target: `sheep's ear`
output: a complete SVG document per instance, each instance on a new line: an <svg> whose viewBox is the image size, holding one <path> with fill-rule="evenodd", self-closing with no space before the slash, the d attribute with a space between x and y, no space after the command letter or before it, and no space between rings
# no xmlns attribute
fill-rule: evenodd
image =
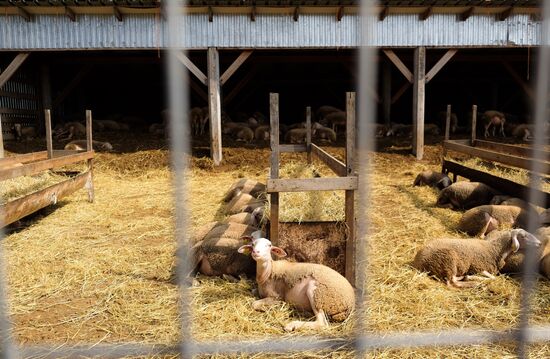
<svg viewBox="0 0 550 359"><path fill-rule="evenodd" d="M239 238L246 242L250 242L249 243L253 241L254 238L251 236L243 236Z"/></svg>
<svg viewBox="0 0 550 359"><path fill-rule="evenodd" d="M238 253L245 254L247 255L251 253L253 247L251 246L253 245L243 245L238 249Z"/></svg>
<svg viewBox="0 0 550 359"><path fill-rule="evenodd" d="M287 256L287 254L282 248L274 246L272 246L271 249L271 253L275 254L277 257L282 258Z"/></svg>
<svg viewBox="0 0 550 359"><path fill-rule="evenodd" d="M517 238L517 234L515 232L512 236L512 253L513 253L517 252L520 248L520 244Z"/></svg>

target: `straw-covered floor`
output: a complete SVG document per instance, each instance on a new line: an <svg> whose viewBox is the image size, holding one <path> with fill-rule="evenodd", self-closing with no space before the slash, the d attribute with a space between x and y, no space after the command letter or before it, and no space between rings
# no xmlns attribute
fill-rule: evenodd
<svg viewBox="0 0 550 359"><path fill-rule="evenodd" d="M95 168L96 202L89 204L84 189L64 200L42 217L36 217L29 226L9 234L2 243L7 260L9 291L9 311L14 324L15 339L21 344L38 344L63 345L130 342L174 344L179 340L178 292L174 279L173 201L167 151L142 151L128 154L101 154L97 156ZM429 239L461 235L454 230L461 213L434 207L436 192L429 188L411 186L417 172L424 169L437 169L440 162L439 147L427 147L427 159L419 163L403 152L373 154L374 166L370 176L372 203L368 214L358 214L358 220L371 219L372 225L369 240L367 329L372 333L419 330L468 328L505 329L517 326L520 291L519 281L503 276L473 289L453 290L408 266L418 249ZM283 333L283 324L301 315L284 304L265 313L251 310L253 281L242 279L236 283L217 278L198 277L192 291L193 324L192 332L196 340L249 340L302 335ZM265 149L225 149L225 165L214 169L209 159L194 159L187 192L190 215L190 231L205 223L223 218L220 208L224 191L236 180L243 177L265 180L268 174L269 152ZM327 192L322 195L311 193L302 198L285 198L281 200L282 215L298 220L343 218L343 195ZM457 358L503 358L515 356L512 344L423 349L385 350L369 353L369 357L386 358L452 357ZM532 324L549 323L550 286L541 278L532 301L533 309ZM304 167L305 157L283 154L284 176L330 174L323 166ZM351 351L326 352L285 354L278 357L301 358L352 358ZM352 335L353 317L348 321L325 330L319 335L343 338ZM550 357L550 346L540 344L533 346L532 358ZM243 357L266 358L275 356L265 353ZM343 149L330 149L341 157Z"/></svg>

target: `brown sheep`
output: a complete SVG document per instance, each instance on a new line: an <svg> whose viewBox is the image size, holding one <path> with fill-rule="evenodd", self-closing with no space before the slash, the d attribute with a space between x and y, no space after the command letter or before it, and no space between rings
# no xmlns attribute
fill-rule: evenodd
<svg viewBox="0 0 550 359"><path fill-rule="evenodd" d="M461 182L457 182L443 189L439 194L436 205L441 207L459 209L469 209L478 206L488 204L492 199L494 195L500 194L499 192L489 186L479 182L469 182L463 181Z"/></svg>
<svg viewBox="0 0 550 359"><path fill-rule="evenodd" d="M483 236L496 229L502 228L504 226L526 228L530 215L538 216L538 213L515 206L497 205L485 205L473 208L465 212L461 218L458 227L459 230L473 236Z"/></svg>
<svg viewBox="0 0 550 359"><path fill-rule="evenodd" d="M451 185L453 183L450 179L446 174L439 172L428 170L422 172L418 174L412 186L428 186L435 187L441 190Z"/></svg>
<svg viewBox="0 0 550 359"><path fill-rule="evenodd" d="M489 137L489 129L492 125L493 127L492 135L495 136L495 130L497 126L500 126L500 133L504 138L505 136L504 128L506 121L505 115L502 112L491 110L484 112L481 118L483 122L485 131L484 136L485 138Z"/></svg>

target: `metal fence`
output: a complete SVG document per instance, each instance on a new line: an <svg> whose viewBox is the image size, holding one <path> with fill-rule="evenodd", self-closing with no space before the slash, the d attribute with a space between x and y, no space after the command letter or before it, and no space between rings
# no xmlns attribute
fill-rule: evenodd
<svg viewBox="0 0 550 359"><path fill-rule="evenodd" d="M503 331L485 330L458 330L390 333L385 335L370 334L366 331L368 298L365 288L367 261L367 240L368 224L363 216L358 216L358 244L356 249L357 303L355 332L352 338L321 339L313 337L298 336L291 340L279 340L271 339L258 341L200 342L193 341L190 331L191 314L189 285L185 280L185 274L189 273L188 260L189 255L186 235L187 219L185 171L190 151L189 140L183 136L172 136L171 141L172 166L175 172L173 185L175 189L175 232L178 245L178 280L181 298L181 342L177 345L145 345L134 343L125 343L109 345L62 347L17 346L11 335L11 327L7 312L5 283L0 280L0 358L38 357L45 358L94 356L109 358L171 354L179 353L185 359L197 354L272 353L300 352L310 350L329 350L346 349L355 350L357 357L362 357L369 351L388 348L451 346L513 342L517 343L517 356L527 358L527 345L532 343L550 340L550 327L529 327L529 298L534 285L536 262L532 254L528 254L529 264L522 281L520 321L517 328ZM357 96L361 99L359 106L357 146L359 185L357 208L360 214L368 212L368 165L367 154L374 142L374 136L370 122L374 122L374 104L370 102L369 96ZM184 109L188 108L185 77L187 73L183 71L175 55L180 49L172 46L167 61L167 75L170 98L170 134L186 133L186 123L183 118ZM550 56L548 44L548 23L550 4L546 1L544 7L543 45L540 52L536 105L536 133L543 133L547 104ZM365 31L364 42L360 52L360 73L359 94L366 93L376 75L375 46L375 34ZM176 1L166 1L169 31L169 44L181 44L178 30L181 19ZM368 15L373 3L364 1L361 12L365 19L374 18ZM0 251L0 278L5 278L5 262ZM543 137L537 136L535 146L544 146ZM532 178L531 187L536 188L537 178ZM536 226L533 219L528 227L533 231ZM363 21L364 30L369 28L369 21ZM530 193L530 202L534 202L535 191ZM533 168L533 173L537 173L537 168Z"/></svg>

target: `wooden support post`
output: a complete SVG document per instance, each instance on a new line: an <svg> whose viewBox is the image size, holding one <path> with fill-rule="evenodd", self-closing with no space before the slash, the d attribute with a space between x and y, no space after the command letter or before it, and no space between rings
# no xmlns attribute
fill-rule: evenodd
<svg viewBox="0 0 550 359"><path fill-rule="evenodd" d="M384 124L389 128L391 120L391 103L392 105L391 98L391 64L384 60L382 68L382 98L383 112Z"/></svg>
<svg viewBox="0 0 550 359"><path fill-rule="evenodd" d="M270 127L271 131L270 135L271 145L271 163L270 178L275 179L279 178L279 97L278 93L270 93ZM275 246L278 242L279 214L279 193L270 193L270 239Z"/></svg>
<svg viewBox="0 0 550 359"><path fill-rule="evenodd" d="M414 155L416 155L417 160L421 160L423 157L424 135L424 118L425 96L425 69L426 51L425 47L417 47L414 52L414 73L413 96L413 128L412 151Z"/></svg>
<svg viewBox="0 0 550 359"><path fill-rule="evenodd" d="M15 56L15 57L7 67L0 74L0 88L8 81L23 63L29 55L30 53L26 52L22 52Z"/></svg>
<svg viewBox="0 0 550 359"><path fill-rule="evenodd" d="M2 117L0 113L0 158L4 158L4 146L3 141L2 124Z"/></svg>
<svg viewBox="0 0 550 359"><path fill-rule="evenodd" d="M450 132L451 112L451 104L447 105L446 117L445 126L445 136L443 140L448 141L450 137ZM442 155L444 163L445 159L447 153L447 149L445 143L443 145L443 153ZM443 167L442 169L442 173L443 171Z"/></svg>
<svg viewBox="0 0 550 359"><path fill-rule="evenodd" d="M41 94L42 108L51 109L52 107L51 85L50 82L50 74L48 65L45 64L40 67L40 82ZM41 125L39 129L44 130L44 129ZM43 123L45 124L45 120Z"/></svg>
<svg viewBox="0 0 550 359"><path fill-rule="evenodd" d="M51 117L51 113L50 109L46 109L45 112L45 121L46 139L48 158L48 159L52 159L53 157L53 147L52 138Z"/></svg>
<svg viewBox="0 0 550 359"><path fill-rule="evenodd" d="M355 285L355 262L356 240L356 228L355 209L354 190L346 190L345 195L345 217L348 230L348 236L346 244L345 265L345 276L352 285ZM354 163L355 141L355 92L346 92L346 110L347 114L346 129L346 156L347 176L354 176Z"/></svg>
<svg viewBox="0 0 550 359"><path fill-rule="evenodd" d="M473 105L472 108L471 133L471 146L475 146L476 136L477 128L476 130L477 120L477 105Z"/></svg>
<svg viewBox="0 0 550 359"><path fill-rule="evenodd" d="M208 87L209 105L210 127L211 151L211 156L215 165L219 165L222 160L222 146L221 123L221 111L220 88L219 59L218 50L215 48L208 48Z"/></svg>
<svg viewBox="0 0 550 359"><path fill-rule="evenodd" d="M91 110L86 110L86 148L88 152L93 151L92 125L92 114ZM88 192L88 201L92 203L94 202L94 196L93 173L93 158L87 159L87 167L90 174L87 182L85 186Z"/></svg>
<svg viewBox="0 0 550 359"><path fill-rule="evenodd" d="M310 164L312 163L311 145L312 139L311 115L311 107L307 105L306 110L306 141L307 159L307 163Z"/></svg>

